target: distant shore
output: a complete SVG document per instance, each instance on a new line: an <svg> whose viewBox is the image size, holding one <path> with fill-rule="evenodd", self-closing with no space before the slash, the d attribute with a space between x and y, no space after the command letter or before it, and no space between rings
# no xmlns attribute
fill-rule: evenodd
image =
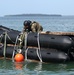
<svg viewBox="0 0 74 75"><path fill-rule="evenodd" d="M48 16L57 17L61 17L63 15L55 14L17 14L15 15L5 15L4 17L16 16Z"/></svg>

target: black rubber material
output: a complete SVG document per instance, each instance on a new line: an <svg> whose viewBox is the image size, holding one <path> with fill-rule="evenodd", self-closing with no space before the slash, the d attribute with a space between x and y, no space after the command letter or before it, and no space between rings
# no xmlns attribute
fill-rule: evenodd
<svg viewBox="0 0 74 75"><path fill-rule="evenodd" d="M44 49L42 48L39 53L41 53L42 61L45 62L65 62L69 60L69 57L66 53L52 49ZM37 49L35 48L29 48L27 52L27 58L33 60L38 60L39 62L39 59L37 53ZM12 58L12 54L13 54L14 47L10 46L7 46L6 53L6 57L8 58ZM0 57L3 57L3 53L4 47L1 47L0 50ZM24 55L25 57L25 53L23 53Z"/></svg>
<svg viewBox="0 0 74 75"><path fill-rule="evenodd" d="M19 34L21 32L16 30L15 30L2 26L0 26L0 36L2 34L3 35L2 38L1 42L4 43L5 36L5 32L7 32L7 36L6 41L7 44L15 44L16 38Z"/></svg>
<svg viewBox="0 0 74 75"><path fill-rule="evenodd" d="M39 44L41 48L51 48L64 51L69 51L67 50L71 49L72 46L73 48L73 43L74 43L72 39L71 38L67 36L55 35L43 34L39 34ZM27 43L28 46L38 47L38 42L37 37L38 39L38 34L36 33L30 33L28 34Z"/></svg>
<svg viewBox="0 0 74 75"><path fill-rule="evenodd" d="M65 62L69 60L69 57L66 53L52 49L44 49L42 48L39 53L41 53L42 61L45 62ZM31 48L28 50L28 56L27 54L28 58L28 59L39 60L37 53L37 49Z"/></svg>
<svg viewBox="0 0 74 75"><path fill-rule="evenodd" d="M55 35L43 34L39 34L39 38L38 35L38 33L29 33L27 39L27 46L39 47L38 46L38 40L39 40L39 44L41 48L51 48L64 51L65 52L66 52L72 48L73 46L74 48L74 41L70 38L72 37L67 36ZM6 43L9 44L15 44L16 38L19 34L20 32L21 31L17 31L3 26L0 26L0 34L2 34L7 31L7 33L10 38L10 40L7 36ZM3 35L1 42L4 43L4 41L5 35ZM38 37L39 39L37 39Z"/></svg>
<svg viewBox="0 0 74 75"><path fill-rule="evenodd" d="M38 40L39 42L40 50L41 54L43 63L44 62L64 62L68 60L74 60L74 43L73 36L68 36L56 35L42 34L37 35L39 34L37 33L29 33L27 39L27 46L31 46L33 48L29 48L28 52L27 50L28 59L36 60L40 60L39 59L37 55L37 51L36 53L37 49L36 51L35 47L38 47ZM10 38L10 40L7 36L6 43L9 44L15 44L16 38L19 34L21 32L16 30L15 30L2 26L0 26L0 36L2 34L3 35L2 38L1 42L4 43L4 36L5 38L4 32L7 32L7 34ZM7 46L6 53L6 57L10 57L11 59L12 56L12 52L13 54L14 47L10 46ZM3 53L4 47L1 47L0 45L0 56L3 57ZM23 53L25 57L25 53L23 51Z"/></svg>

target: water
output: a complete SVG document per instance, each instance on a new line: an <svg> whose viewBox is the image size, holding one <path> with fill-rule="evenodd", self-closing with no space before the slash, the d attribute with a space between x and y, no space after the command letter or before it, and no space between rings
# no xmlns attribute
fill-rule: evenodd
<svg viewBox="0 0 74 75"><path fill-rule="evenodd" d="M0 60L0 75L74 75L74 62L68 63L62 63L64 64L58 63L60 64L54 63L46 63L34 62L26 61L25 63L25 61L22 63L14 63L10 60Z"/></svg>
<svg viewBox="0 0 74 75"><path fill-rule="evenodd" d="M44 31L64 31L73 32L74 30L74 16L68 16L56 17L42 16L22 16L24 17L20 16L21 17L15 16L17 17L0 17L0 25L3 25L9 27L13 29L20 30L22 30L23 26L23 21L26 20L30 20L39 22L43 27L44 29Z"/></svg>
<svg viewBox="0 0 74 75"><path fill-rule="evenodd" d="M62 63L45 63L35 62L29 61L25 61L22 63L13 63L12 60L10 60L0 59L0 75L74 75L74 62ZM20 32L23 28L23 21L26 20L30 20L39 22L43 27L44 29L44 31L60 31L65 32L63 31L68 32L74 32L74 16L67 16L57 17L41 16L19 16L21 17L17 16L15 17L0 17L0 25L2 25L13 29L20 30Z"/></svg>

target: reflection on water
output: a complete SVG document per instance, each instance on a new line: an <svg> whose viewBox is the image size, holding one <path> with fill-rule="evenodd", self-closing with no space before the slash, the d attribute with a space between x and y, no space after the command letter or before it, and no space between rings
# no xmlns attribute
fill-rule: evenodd
<svg viewBox="0 0 74 75"><path fill-rule="evenodd" d="M27 61L19 63L15 62L13 64L12 60L0 60L0 74L11 75L9 74L14 75L50 75L48 74L55 75L61 75L59 74L64 75L74 75L74 62L66 63L60 64L62 63L47 63L33 62Z"/></svg>
<svg viewBox="0 0 74 75"><path fill-rule="evenodd" d="M24 65L24 62L15 62L14 61L13 66L16 70L22 70Z"/></svg>

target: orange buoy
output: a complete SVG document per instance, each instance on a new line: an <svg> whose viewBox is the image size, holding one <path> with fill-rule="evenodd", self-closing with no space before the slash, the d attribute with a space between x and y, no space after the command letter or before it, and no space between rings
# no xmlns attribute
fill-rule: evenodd
<svg viewBox="0 0 74 75"><path fill-rule="evenodd" d="M24 61L24 56L21 54L19 53L15 55L14 59L16 62L20 62Z"/></svg>

